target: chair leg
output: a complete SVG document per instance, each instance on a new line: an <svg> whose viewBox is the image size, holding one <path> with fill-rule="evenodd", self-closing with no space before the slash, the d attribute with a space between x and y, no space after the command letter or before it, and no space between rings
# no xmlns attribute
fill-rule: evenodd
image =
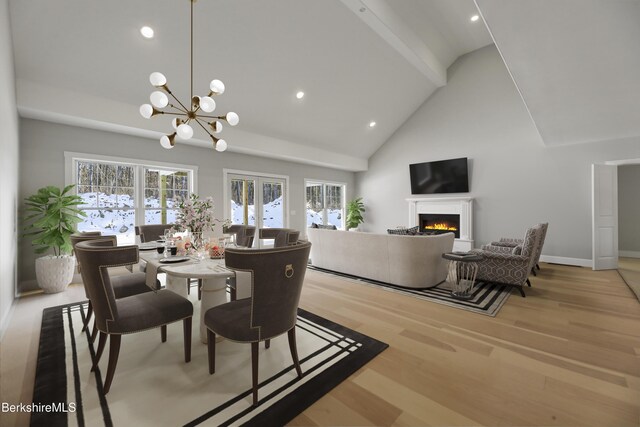
<svg viewBox="0 0 640 427"><path fill-rule="evenodd" d="M91 301L90 300L88 304L87 315L83 325L82 332L84 332L87 328L89 323L92 316L93 310Z"/></svg>
<svg viewBox="0 0 640 427"><path fill-rule="evenodd" d="M208 352L209 374L215 374L215 352L216 334L209 329L207 329Z"/></svg>
<svg viewBox="0 0 640 427"><path fill-rule="evenodd" d="M161 340L163 343L166 342L167 338L167 325L162 325L161 328Z"/></svg>
<svg viewBox="0 0 640 427"><path fill-rule="evenodd" d="M95 359L91 369L92 373L97 367L100 359L104 350L108 334L101 332L100 331L98 346L96 353Z"/></svg>
<svg viewBox="0 0 640 427"><path fill-rule="evenodd" d="M184 345L185 363L190 362L191 358L191 351L192 321L192 317L188 317L183 320Z"/></svg>
<svg viewBox="0 0 640 427"><path fill-rule="evenodd" d="M198 279L198 300L200 300L202 299L202 295L203 279Z"/></svg>
<svg viewBox="0 0 640 427"><path fill-rule="evenodd" d="M270 339L266 339L268 340L265 340L265 348L268 349L270 348Z"/></svg>
<svg viewBox="0 0 640 427"><path fill-rule="evenodd" d="M251 342L252 350L252 379L253 401L253 405L256 406L258 401L258 362L259 342Z"/></svg>
<svg viewBox="0 0 640 427"><path fill-rule="evenodd" d="M296 341L295 326L288 331L288 338L291 355L298 375L298 377L302 378L302 373L298 358Z"/></svg>
<svg viewBox="0 0 640 427"><path fill-rule="evenodd" d="M110 339L109 359L106 378L104 384L104 393L105 395L109 392L115 371L118 359L121 341L121 335L113 334Z"/></svg>
<svg viewBox="0 0 640 427"><path fill-rule="evenodd" d="M531 274L532 272L534 276L537 276L537 274L534 266L531 270Z"/></svg>
<svg viewBox="0 0 640 427"><path fill-rule="evenodd" d="M531 287L531 283L529 279L527 278L526 282L529 287Z"/></svg>
<svg viewBox="0 0 640 427"><path fill-rule="evenodd" d="M187 290L187 294L190 295L191 284L191 280L190 278L186 280Z"/></svg>
<svg viewBox="0 0 640 427"><path fill-rule="evenodd" d="M526 297L526 295L525 294L522 286L518 286L519 289L522 297Z"/></svg>
<svg viewBox="0 0 640 427"><path fill-rule="evenodd" d="M95 342L95 340L98 334L97 324L94 320L93 332L92 330L91 338L90 336L91 343Z"/></svg>
<svg viewBox="0 0 640 427"><path fill-rule="evenodd" d="M539 271L540 269L540 268L539 264L536 264L536 267Z"/></svg>

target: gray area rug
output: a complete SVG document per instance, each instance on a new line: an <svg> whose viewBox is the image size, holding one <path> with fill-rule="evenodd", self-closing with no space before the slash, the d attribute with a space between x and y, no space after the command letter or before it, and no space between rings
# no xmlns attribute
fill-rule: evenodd
<svg viewBox="0 0 640 427"><path fill-rule="evenodd" d="M640 273L635 271L623 269L618 269L619 273L627 285L633 292L636 296L640 302Z"/></svg>
<svg viewBox="0 0 640 427"><path fill-rule="evenodd" d="M485 282L478 282L473 292L471 300L460 300L452 297L450 288L448 283L444 282L433 288L421 289L406 288L386 283L345 274L329 270L323 269L309 265L308 268L319 272L332 275L366 285L378 287L390 292L394 292L459 309L465 310L475 313L494 317L507 300L511 292L511 286Z"/></svg>

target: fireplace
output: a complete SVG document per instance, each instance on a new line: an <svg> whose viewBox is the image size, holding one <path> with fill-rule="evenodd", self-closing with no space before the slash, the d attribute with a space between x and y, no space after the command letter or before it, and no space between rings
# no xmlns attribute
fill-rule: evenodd
<svg viewBox="0 0 640 427"><path fill-rule="evenodd" d="M472 227L473 223L473 198L465 198L450 197L442 198L422 197L406 199L409 204L409 216L407 225L410 227L419 226L421 230L426 231L431 229L424 230L425 225L436 229L441 228L457 228L457 230L443 230L442 232L453 231L455 234L454 251L470 251L474 246ZM453 220L454 224L448 224Z"/></svg>
<svg viewBox="0 0 640 427"><path fill-rule="evenodd" d="M441 234L451 232L455 233L455 238L460 238L460 214L435 214L429 213L425 214L421 213L419 216L419 222L420 230L424 232L428 232L437 234Z"/></svg>

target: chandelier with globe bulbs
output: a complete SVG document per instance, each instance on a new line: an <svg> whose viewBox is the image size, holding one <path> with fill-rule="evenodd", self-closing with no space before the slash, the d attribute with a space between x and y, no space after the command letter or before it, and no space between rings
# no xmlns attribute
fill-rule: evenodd
<svg viewBox="0 0 640 427"><path fill-rule="evenodd" d="M172 121L174 132L160 137L160 145L168 150L174 147L176 135L183 140L188 140L193 137L194 131L192 125L198 125L210 136L217 151L221 152L226 150L227 144L225 140L214 136L222 131L222 119L232 126L238 125L239 117L235 112L229 112L224 115L209 115L204 113L212 113L217 106L213 97L224 93L226 87L222 81L215 79L211 81L209 86L210 92L205 96L193 96L193 6L196 0L190 0L191 6L191 19L190 23L191 37L191 93L190 102L185 105L172 93L168 86L166 77L161 72L152 72L149 78L151 85L158 89L150 94L150 104L143 104L140 108L140 114L147 119L157 115L171 115L175 116Z"/></svg>

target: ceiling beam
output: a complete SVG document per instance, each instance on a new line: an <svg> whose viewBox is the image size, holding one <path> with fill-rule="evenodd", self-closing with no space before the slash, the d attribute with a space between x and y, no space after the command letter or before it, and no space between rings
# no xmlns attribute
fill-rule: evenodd
<svg viewBox="0 0 640 427"><path fill-rule="evenodd" d="M406 24L391 8L385 0L340 0L353 12L419 71L438 87L445 86L447 81L446 67L440 62L432 51Z"/></svg>

